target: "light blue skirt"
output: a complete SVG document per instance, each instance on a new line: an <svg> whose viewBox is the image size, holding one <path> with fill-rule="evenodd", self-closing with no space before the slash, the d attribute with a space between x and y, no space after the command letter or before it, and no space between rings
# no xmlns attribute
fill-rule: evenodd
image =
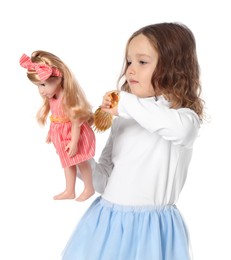
<svg viewBox="0 0 231 260"><path fill-rule="evenodd" d="M99 196L92 204L78 224L64 250L62 256L62 260L190 260L189 249L189 244L187 230L183 220L176 206L170 205L157 207L153 206L136 207L130 206L123 206L110 203Z"/></svg>

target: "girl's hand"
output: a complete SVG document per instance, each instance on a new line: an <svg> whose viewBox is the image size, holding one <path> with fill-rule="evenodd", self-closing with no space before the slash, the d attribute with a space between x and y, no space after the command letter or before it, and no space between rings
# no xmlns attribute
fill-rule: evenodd
<svg viewBox="0 0 231 260"><path fill-rule="evenodd" d="M71 157L75 156L77 152L77 145L72 143L71 141L65 148L65 151L68 152L68 156Z"/></svg>
<svg viewBox="0 0 231 260"><path fill-rule="evenodd" d="M115 103L114 99L113 101L111 94L114 92L118 92L116 91L110 91L108 92L104 95L103 100L101 107L102 110L115 116L119 115L118 114L118 105L117 103L119 102L116 102L116 106Z"/></svg>

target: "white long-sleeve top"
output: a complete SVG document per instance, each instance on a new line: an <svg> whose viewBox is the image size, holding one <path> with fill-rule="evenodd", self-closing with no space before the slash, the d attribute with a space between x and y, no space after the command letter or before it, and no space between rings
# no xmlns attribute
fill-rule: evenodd
<svg viewBox="0 0 231 260"><path fill-rule="evenodd" d="M186 180L188 168L191 159L193 144L197 136L200 125L200 120L196 113L188 108L172 109L169 106L169 102L162 96L155 98L139 98L134 95L121 91L118 107L118 117L114 119L110 134L106 145L99 159L99 163L93 163L93 179L96 190L101 193L103 198L113 203L125 205L158 205L175 204Z"/></svg>

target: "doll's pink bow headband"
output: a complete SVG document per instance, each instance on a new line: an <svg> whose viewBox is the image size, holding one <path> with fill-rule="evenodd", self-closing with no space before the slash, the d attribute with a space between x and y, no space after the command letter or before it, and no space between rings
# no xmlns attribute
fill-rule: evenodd
<svg viewBox="0 0 231 260"><path fill-rule="evenodd" d="M23 54L19 61L21 66L27 69L28 70L35 70L39 77L41 81L47 80L50 76L53 76L62 77L62 73L56 68L50 66L46 64L34 63L31 60L27 55Z"/></svg>

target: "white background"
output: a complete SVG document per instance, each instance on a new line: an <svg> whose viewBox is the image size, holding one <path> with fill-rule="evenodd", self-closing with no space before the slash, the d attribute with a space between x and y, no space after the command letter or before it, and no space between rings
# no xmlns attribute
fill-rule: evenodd
<svg viewBox="0 0 231 260"><path fill-rule="evenodd" d="M26 77L26 71L19 66L19 59L23 53L30 55L34 51L40 49L52 52L58 56L71 68L86 94L94 109L100 104L104 93L116 87L116 81L121 71L126 41L133 32L145 25L160 22L183 22L193 31L197 41L198 57L201 68L201 77L203 89L203 97L206 102L206 110L209 120L201 128L200 135L195 144L194 154L190 167L187 181L177 204L184 217L189 228L195 260L216 260L231 259L230 246L231 225L230 200L231 194L230 183L230 111L229 104L231 91L230 78L231 43L230 36L230 11L227 1L165 0L127 0L121 1L95 0L73 1L49 0L31 1L27 0L13 1L8 0L0 2L0 116L0 139L0 255L0 260L58 260L64 246L78 221L97 194L86 202L80 203L73 201L53 201L52 197L63 189L64 185L63 171L53 146L45 143L47 127L42 128L36 123L35 115L41 101L36 89ZM98 159L108 135L107 133L97 134L96 160ZM78 193L83 189L78 179L76 189Z"/></svg>

